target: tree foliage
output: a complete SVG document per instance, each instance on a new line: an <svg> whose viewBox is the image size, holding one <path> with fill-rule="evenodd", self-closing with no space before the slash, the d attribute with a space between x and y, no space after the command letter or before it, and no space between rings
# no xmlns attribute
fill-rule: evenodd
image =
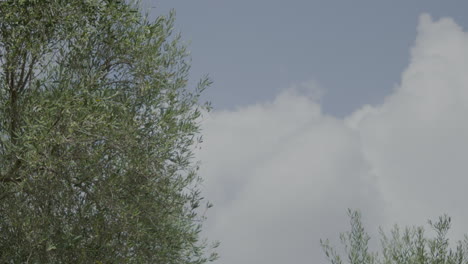
<svg viewBox="0 0 468 264"><path fill-rule="evenodd" d="M347 262L351 264L468 264L468 236L465 235L464 241L459 241L455 249L449 248L449 240L447 236L451 223L451 218L447 216L440 216L437 222L429 221L429 224L435 232L436 236L431 239L425 236L423 227L418 227L406 228L402 231L398 226L394 227L389 238L380 228L382 251L380 255L375 252L370 252L368 248L368 244L370 237L364 230L361 220L361 216L359 212L350 210L348 213L351 219L351 231L340 234L341 241L344 246ZM324 241L320 241L326 255L332 264L341 264L344 260L330 244L328 240Z"/></svg>
<svg viewBox="0 0 468 264"><path fill-rule="evenodd" d="M0 263L205 263L216 255L207 256L207 244L199 238L203 217L196 211L203 199L197 187L199 180L196 163L192 161L192 149L201 139L197 120L203 110L210 106L198 104L200 94L211 82L203 78L195 89L187 88L188 69L187 52L178 35L172 34L174 15L160 16L154 21L149 21L139 10L137 5L124 1L100 0L2 0L0 7Z"/></svg>

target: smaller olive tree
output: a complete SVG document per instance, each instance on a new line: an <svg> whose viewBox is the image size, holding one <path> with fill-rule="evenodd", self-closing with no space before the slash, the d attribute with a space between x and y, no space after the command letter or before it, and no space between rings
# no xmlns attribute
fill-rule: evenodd
<svg viewBox="0 0 468 264"><path fill-rule="evenodd" d="M451 218L445 215L440 217L437 222L427 221L436 234L435 237L429 238L425 236L423 227L406 227L403 231L396 225L391 231L389 237L380 228L382 250L380 254L376 252L370 252L368 248L368 244L370 237L365 231L361 221L361 214L357 211L348 210L351 226L351 231L340 234L340 239L344 247L346 257L344 258L331 246L328 240L319 240L327 257L332 264L340 264L344 263L357 264L468 264L468 236L466 235L464 241L458 241L455 248L450 248L447 234L451 224Z"/></svg>

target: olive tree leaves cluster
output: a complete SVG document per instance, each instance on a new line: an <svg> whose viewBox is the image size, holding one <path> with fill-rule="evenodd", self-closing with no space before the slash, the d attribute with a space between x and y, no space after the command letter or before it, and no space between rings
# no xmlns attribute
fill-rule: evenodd
<svg viewBox="0 0 468 264"><path fill-rule="evenodd" d="M200 180L192 150L201 139L198 121L202 111L209 110L209 105L199 103L199 95L211 82L203 78L196 87L187 88L189 65L185 46L181 44L180 37L172 33L174 18L172 13L150 22L139 10L138 6L127 1L94 0L2 0L0 6L0 263L204 263L217 257L209 254L210 248L200 237L203 215L197 214L197 208L204 202L197 187Z"/></svg>
<svg viewBox="0 0 468 264"><path fill-rule="evenodd" d="M439 217L437 222L428 221L435 234L432 238L426 237L423 227L408 227L402 230L396 225L388 236L380 229L382 250L380 255L375 252L370 252L368 245L370 237L365 231L361 221L361 216L360 212L348 210L351 221L351 231L340 234L340 239L344 247L345 257L342 257L330 244L328 240L324 241L320 241L323 249L327 257L332 264L350 263L351 264L468 264L468 236L465 235L465 239L457 243L455 248L450 248L449 241L447 234L450 228L451 222L451 218L447 216Z"/></svg>

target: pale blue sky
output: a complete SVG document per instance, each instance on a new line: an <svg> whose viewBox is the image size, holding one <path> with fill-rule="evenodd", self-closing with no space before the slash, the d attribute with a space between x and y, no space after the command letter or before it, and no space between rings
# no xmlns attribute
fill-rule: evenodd
<svg viewBox="0 0 468 264"><path fill-rule="evenodd" d="M445 1L439 0L394 0L390 1L358 0L349 1L327 0L318 1L308 0L238 0L234 1L218 0L143 0L144 5L150 7L152 15L165 14L173 7L177 13L177 29L182 33L184 40L191 41L190 48L192 55L192 77L210 74L215 84L205 94L217 109L229 109L271 99L280 91L292 85L313 80L319 83L325 92L322 102L323 112L343 117L365 103L374 104L382 102L400 80L401 72L407 67L409 51L416 36L416 28L419 15L426 11L436 19L442 16L450 16L464 28L468 26L468 1L462 0Z"/></svg>
<svg viewBox="0 0 468 264"><path fill-rule="evenodd" d="M303 263L328 263L319 245L319 238L330 238L336 246L340 232L348 230L347 207L361 210L366 228L373 238L370 248L378 245L378 225L387 230L396 223L403 225L421 225L446 213L454 219L452 238L459 239L468 233L467 191L468 135L468 0L330 0L314 1L288 0L144 0L153 17L175 8L177 12L177 29L190 44L192 55L192 83L205 74L209 74L215 83L204 96L212 102L216 110L204 116L202 124L203 144L195 153L201 161L200 174L203 178L203 195L215 205L208 213L204 231L208 238L221 241L219 263L227 264L250 263L266 264ZM287 88L305 82L318 83L325 93L319 102Z"/></svg>

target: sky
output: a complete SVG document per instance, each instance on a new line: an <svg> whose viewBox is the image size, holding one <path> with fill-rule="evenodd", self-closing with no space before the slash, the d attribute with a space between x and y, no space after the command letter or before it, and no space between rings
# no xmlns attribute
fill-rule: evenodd
<svg viewBox="0 0 468 264"><path fill-rule="evenodd" d="M175 7L177 14L176 28L189 45L192 58L191 83L207 73L215 83L206 91L204 99L211 100L215 110L205 114L201 122L204 142L195 154L201 162L200 176L204 178L203 193L215 206L207 212L204 235L221 243L218 263L232 264L243 263L273 264L288 263L327 263L318 240L329 238L332 244L339 245L338 234L349 229L346 208L360 210L373 247L378 244L378 226L388 230L393 225L426 225L428 219L434 219L446 213L454 219L450 237L456 240L468 233L468 213L465 209L468 155L468 46L468 1L415 1L348 1L206 0L148 0L143 2L153 18Z"/></svg>

